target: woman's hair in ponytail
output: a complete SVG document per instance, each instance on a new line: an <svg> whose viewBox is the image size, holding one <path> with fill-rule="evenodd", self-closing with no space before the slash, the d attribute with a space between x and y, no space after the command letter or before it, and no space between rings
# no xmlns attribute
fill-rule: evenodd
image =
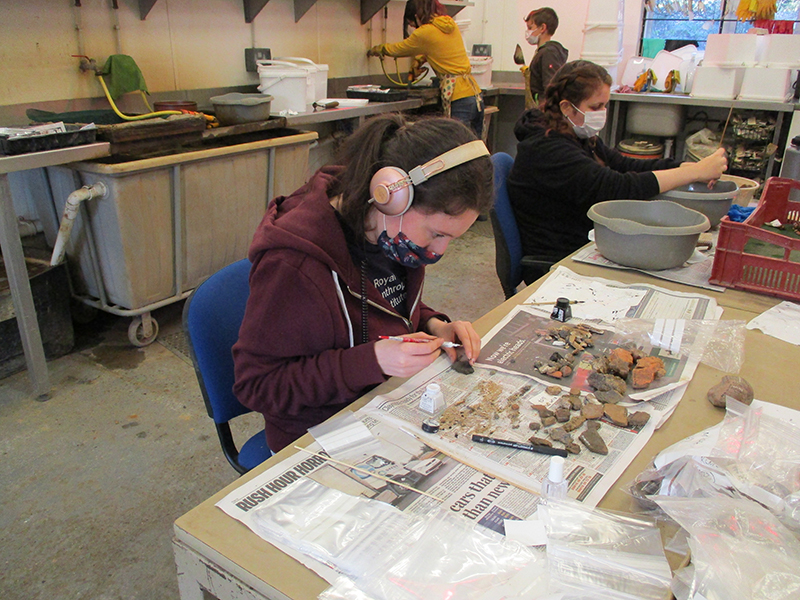
<svg viewBox="0 0 800 600"><path fill-rule="evenodd" d="M370 183L374 174L382 167L393 166L407 172L454 148L476 139L474 133L462 123L453 119L437 117L411 121L399 114L391 113L370 119L346 140L340 149L336 164L342 165L344 169L331 193L342 196L339 213L358 238L363 240L365 215L370 205ZM474 159L436 175L415 187L412 207L429 214L440 213L457 216L471 209L479 213L486 213L493 203L493 170L489 156Z"/></svg>
<svg viewBox="0 0 800 600"><path fill-rule="evenodd" d="M560 102L565 99L576 106L588 98L604 85L611 85L612 79L606 70L601 66L586 60L577 60L567 63L559 69L545 90L545 98L541 109L547 121L548 129L561 133L574 135L573 128L561 111Z"/></svg>

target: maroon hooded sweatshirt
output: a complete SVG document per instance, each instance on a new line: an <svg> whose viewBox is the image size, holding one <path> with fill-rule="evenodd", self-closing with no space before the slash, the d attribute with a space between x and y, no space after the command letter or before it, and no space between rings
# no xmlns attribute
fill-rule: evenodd
<svg viewBox="0 0 800 600"><path fill-rule="evenodd" d="M248 254L252 264L250 275L250 294L238 340L233 349L236 379L233 390L242 404L264 415L268 445L274 451L278 451L386 379L376 359L374 345L380 335L401 335L421 330L432 317L448 320L446 316L431 309L421 302L424 268L407 269L407 305L410 309L410 319L402 316L385 300L370 282L366 282L369 343L362 344L361 268L351 258L341 225L330 202L328 193L341 167L324 167L304 186L292 195L273 200L256 232Z"/></svg>

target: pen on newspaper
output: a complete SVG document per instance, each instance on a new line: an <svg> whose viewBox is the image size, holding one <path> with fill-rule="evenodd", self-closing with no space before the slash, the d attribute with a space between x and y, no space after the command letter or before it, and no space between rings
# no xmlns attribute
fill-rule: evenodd
<svg viewBox="0 0 800 600"><path fill-rule="evenodd" d="M566 458L569 453L564 449L555 448L547 446L542 446L501 439L473 434L471 438L473 442L483 443L511 448L520 450L524 450L542 454L560 456Z"/></svg>
<svg viewBox="0 0 800 600"><path fill-rule="evenodd" d="M433 340L406 337L398 336L379 336L379 339L413 343L425 343ZM461 347L461 344L447 341L445 341L440 345L443 347L450 348L454 348Z"/></svg>

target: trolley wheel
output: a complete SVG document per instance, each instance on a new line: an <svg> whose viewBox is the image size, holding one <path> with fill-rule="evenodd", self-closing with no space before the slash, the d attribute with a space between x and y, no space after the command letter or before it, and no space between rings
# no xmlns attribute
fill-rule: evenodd
<svg viewBox="0 0 800 600"><path fill-rule="evenodd" d="M145 325L141 316L137 316L132 319L128 329L128 337L131 344L137 347L146 347L156 340L159 331L158 322L154 319L150 317L151 329L149 336L145 334Z"/></svg>

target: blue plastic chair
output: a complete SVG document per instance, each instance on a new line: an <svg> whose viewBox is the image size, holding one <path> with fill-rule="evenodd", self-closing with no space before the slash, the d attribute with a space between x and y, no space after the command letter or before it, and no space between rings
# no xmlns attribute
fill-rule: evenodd
<svg viewBox="0 0 800 600"><path fill-rule="evenodd" d="M183 312L183 328L188 341L196 374L209 416L214 420L224 455L230 464L242 475L271 456L263 430L251 437L241 448L237 449L229 421L252 411L239 402L232 390L234 382L234 366L231 350L237 340L249 293L249 273L251 264L248 259L243 259L221 269L196 288L186 301Z"/></svg>
<svg viewBox="0 0 800 600"><path fill-rule="evenodd" d="M495 201L490 216L494 235L496 254L496 271L506 298L510 298L516 293L516 289L526 276L534 272L536 276L529 276L525 281L530 282L547 272L552 265L557 262L556 258L523 255L522 246L516 219L509 199L507 187L507 178L515 160L508 153L498 152L491 156L494 172Z"/></svg>

